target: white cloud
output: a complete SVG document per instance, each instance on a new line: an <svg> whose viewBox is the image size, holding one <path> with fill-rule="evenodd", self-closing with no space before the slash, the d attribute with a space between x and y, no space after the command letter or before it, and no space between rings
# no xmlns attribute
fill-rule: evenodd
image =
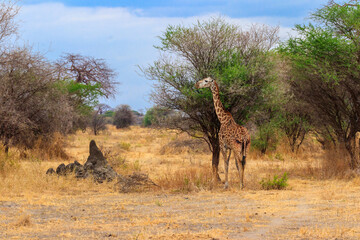
<svg viewBox="0 0 360 240"><path fill-rule="evenodd" d="M152 105L145 100L151 89L151 83L140 76L136 73L137 65L147 65L157 58L158 53L152 46L158 44L157 36L161 34L169 24L190 24L218 13L211 13L204 15L184 18L156 17L144 17L138 14L144 10L138 9L130 9L118 7L111 8L99 7L69 7L59 3L44 3L46 4L28 5L23 6L19 15L20 21L20 34L23 41L28 42L37 50L46 54L49 58L54 59L67 52L78 53L105 59L118 73L118 80L122 83L119 87L119 93L114 101L110 99L107 103L113 106L120 104L128 104L135 109L143 109ZM281 26L285 22L294 21L294 19L268 18L246 18L244 19L228 19L245 27L255 22ZM280 27L280 37L286 38L291 29L287 27Z"/></svg>

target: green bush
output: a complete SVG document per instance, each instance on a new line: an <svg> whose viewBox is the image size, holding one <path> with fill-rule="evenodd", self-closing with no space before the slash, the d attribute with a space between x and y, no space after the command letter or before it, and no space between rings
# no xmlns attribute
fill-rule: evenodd
<svg viewBox="0 0 360 240"><path fill-rule="evenodd" d="M278 119L274 119L269 122L265 123L258 127L256 134L252 137L252 145L251 143L252 148L259 150L262 154L265 154L268 150L272 151L276 150L276 148L279 142L280 137L280 133L278 125Z"/></svg>
<svg viewBox="0 0 360 240"><path fill-rule="evenodd" d="M158 127L162 124L164 124L164 122L169 115L171 115L172 111L168 109L163 107L156 106L147 110L147 111L143 119L143 126L146 127L150 127L150 126L154 127Z"/></svg>
<svg viewBox="0 0 360 240"><path fill-rule="evenodd" d="M287 173L285 172L281 178L277 175L274 176L273 179L267 178L269 179L262 179L260 182L262 189L267 190L274 190L272 189L278 190L285 189L288 185L287 181L288 179Z"/></svg>

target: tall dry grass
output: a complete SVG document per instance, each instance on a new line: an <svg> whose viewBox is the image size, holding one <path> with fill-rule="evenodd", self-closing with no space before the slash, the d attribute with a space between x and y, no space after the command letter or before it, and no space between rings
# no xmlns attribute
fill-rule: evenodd
<svg viewBox="0 0 360 240"><path fill-rule="evenodd" d="M46 170L53 162L34 162L21 162L20 166L4 176L0 182L0 200L20 196L28 196L30 200L32 196L50 195L56 197L56 195L76 195L88 192L114 192L114 183L110 183L98 184L91 178L79 180L72 175L59 177L55 175L45 175Z"/></svg>
<svg viewBox="0 0 360 240"><path fill-rule="evenodd" d="M18 170L20 166L20 158L18 153L12 150L7 154L5 152L3 148L1 146L0 148L0 177L4 178Z"/></svg>
<svg viewBox="0 0 360 240"><path fill-rule="evenodd" d="M269 151L264 155L254 149L249 153L250 157L249 158L255 161L267 162L266 170L262 172L277 174L285 172L289 173L290 176L300 178L307 178L322 180L335 178L340 179L347 179L356 177L356 173L350 170L349 159L349 155L344 147L340 146L335 149L329 147L325 149L323 147L313 136L309 135L301 146L298 151L292 152L286 139L281 140L275 151Z"/></svg>
<svg viewBox="0 0 360 240"><path fill-rule="evenodd" d="M41 138L41 137L37 140L33 149L29 151L30 155L34 156L43 160L47 160L64 159L69 159L69 155L66 153L65 148L66 145L65 138L62 134L58 133L55 133L50 142L48 139Z"/></svg>
<svg viewBox="0 0 360 240"><path fill-rule="evenodd" d="M212 173L208 167L191 167L189 168L166 172L160 177L154 181L164 190L170 190L174 192L185 192L185 193L189 192L205 190L210 190L214 188L214 184L212 180Z"/></svg>
<svg viewBox="0 0 360 240"><path fill-rule="evenodd" d="M203 154L209 152L209 148L207 144L203 141L199 139L195 138L193 138L183 133L172 137L170 141L166 143L160 148L159 153L160 155L173 154L179 155L180 154L196 154L198 153Z"/></svg>
<svg viewBox="0 0 360 240"><path fill-rule="evenodd" d="M87 191L98 191L102 190L113 191L112 183L102 188L93 183L90 179L80 182L72 177L50 177L45 175L47 168L51 167L55 168L62 162L68 163L77 160L83 164L89 154L89 143L91 139L95 139L98 145L103 152L111 166L120 174L127 175L140 171L146 173L163 191L186 192L221 189L223 184L213 185L211 169L211 154L206 144L176 131L157 130L138 127L132 127L125 130L110 127L106 133L96 136L89 132L80 132L63 138L59 135L53 148L49 148L47 153L40 149L29 154L26 158L22 158L20 152L12 148L8 157L0 148L0 176L4 179L0 183L0 193L10 192L16 195L22 192L34 192L38 193L51 192L78 194ZM245 185L247 190L257 190L261 188L260 181L264 178L270 178L276 175L281 175L287 172L290 178L320 179L339 178L348 178L352 176L349 172L345 153L339 150L324 151L313 139L308 138L297 153L291 152L285 141L281 142L276 151L270 152L264 155L254 150L250 151L245 171ZM230 183L230 188L239 188L239 178L233 156L230 161L229 177ZM221 155L219 167L220 177L224 179L223 160ZM62 151L70 158L67 159L61 158Z"/></svg>
<svg viewBox="0 0 360 240"><path fill-rule="evenodd" d="M322 166L320 174L321 174L322 179L336 178L339 179L350 179L354 177L356 177L356 173L350 169L350 158L349 154L345 148L340 146L339 147L335 149L333 148L327 149L324 153L322 157Z"/></svg>

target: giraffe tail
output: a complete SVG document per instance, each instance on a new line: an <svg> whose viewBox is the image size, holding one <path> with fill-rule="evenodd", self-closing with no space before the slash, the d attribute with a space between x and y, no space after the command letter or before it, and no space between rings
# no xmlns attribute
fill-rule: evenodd
<svg viewBox="0 0 360 240"><path fill-rule="evenodd" d="M244 139L242 143L242 155L243 155L241 163L243 167L245 166L246 162L246 155L247 143L245 139Z"/></svg>

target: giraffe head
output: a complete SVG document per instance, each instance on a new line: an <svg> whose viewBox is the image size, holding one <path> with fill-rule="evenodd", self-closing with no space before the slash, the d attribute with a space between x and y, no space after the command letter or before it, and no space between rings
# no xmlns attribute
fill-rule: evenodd
<svg viewBox="0 0 360 240"><path fill-rule="evenodd" d="M205 78L199 81L195 84L195 86L197 89L202 88L206 88L211 86L214 82L214 80L210 77L206 77L208 78Z"/></svg>

